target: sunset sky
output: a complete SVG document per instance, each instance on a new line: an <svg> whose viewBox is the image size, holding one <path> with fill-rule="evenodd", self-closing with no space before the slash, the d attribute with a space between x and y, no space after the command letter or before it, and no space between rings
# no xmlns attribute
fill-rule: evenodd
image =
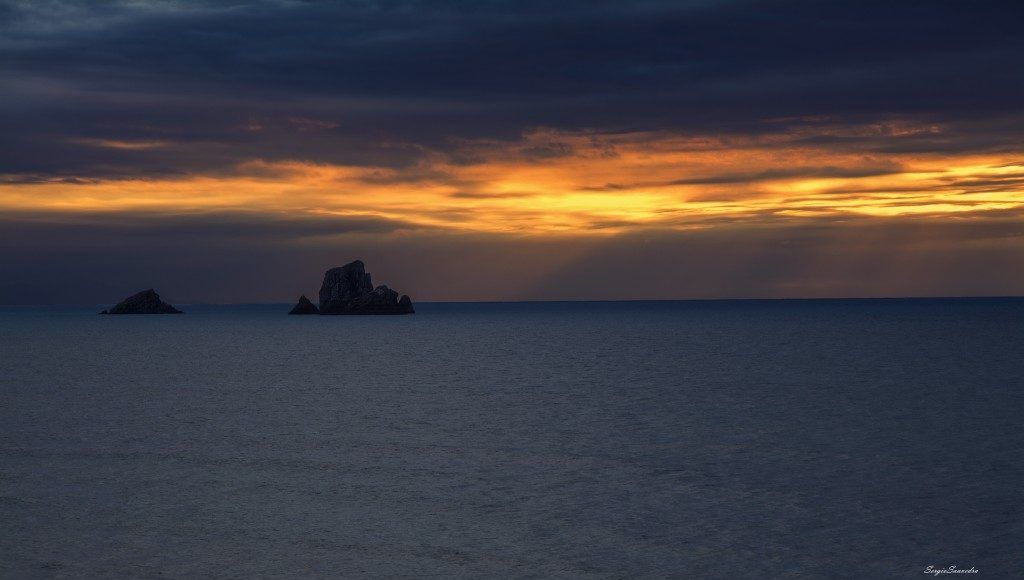
<svg viewBox="0 0 1024 580"><path fill-rule="evenodd" d="M288 302L316 291L324 269L361 257L378 283L385 282L420 300L471 300L1024 295L1024 4L1017 2L745 2L741 1L537 2L209 2L97 1L0 2L0 304L107 303L149 286L176 302Z"/></svg>

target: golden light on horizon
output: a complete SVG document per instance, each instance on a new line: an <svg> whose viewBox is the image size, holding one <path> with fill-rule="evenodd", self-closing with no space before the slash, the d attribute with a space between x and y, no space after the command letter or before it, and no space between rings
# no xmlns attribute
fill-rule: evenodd
<svg viewBox="0 0 1024 580"><path fill-rule="evenodd" d="M441 154L431 154L414 167L397 168L315 164L298 161L248 161L221 175L195 175L171 179L109 179L0 184L0 210L64 213L101 212L191 213L233 211L292 216L315 215L367 216L400 221L410 226L460 231L528 234L551 233L602 235L648 227L684 229L785 218L850 215L878 217L955 214L1016 208L1024 205L1024 166L1011 155L875 155L803 145L797 134L720 138L644 133L607 135L537 131L516 142L468 142L462 145L475 156L475 163L458 164Z"/></svg>

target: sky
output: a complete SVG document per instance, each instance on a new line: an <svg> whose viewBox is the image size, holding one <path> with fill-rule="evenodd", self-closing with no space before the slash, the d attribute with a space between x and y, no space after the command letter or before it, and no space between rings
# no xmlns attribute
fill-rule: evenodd
<svg viewBox="0 0 1024 580"><path fill-rule="evenodd" d="M360 258L375 279L419 300L574 300L1022 295L1024 283L1024 2L969 2L523 1L204 2L0 0L0 304L101 304L153 286L172 303L292 302L300 293L315 295L325 269Z"/></svg>

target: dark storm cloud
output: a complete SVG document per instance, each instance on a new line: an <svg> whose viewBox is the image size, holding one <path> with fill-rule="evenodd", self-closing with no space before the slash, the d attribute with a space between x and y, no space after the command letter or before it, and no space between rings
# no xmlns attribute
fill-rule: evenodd
<svg viewBox="0 0 1024 580"><path fill-rule="evenodd" d="M191 238L231 238L247 244L253 237L269 241L292 241L351 233L384 234L402 230L425 230L424 226L392 219L361 216L304 215L295 218L257 213L228 212L222 211L197 213L93 212L56 213L52 212L6 212L0 219L0 237L9 247L28 243L35 233L47 227L69 236L87 236L103 232L127 241L136 238L186 237Z"/></svg>
<svg viewBox="0 0 1024 580"><path fill-rule="evenodd" d="M668 185L732 184L801 177L861 177L891 174L900 172L898 166L894 166L883 168L869 168L863 169L853 168L828 167L816 167L772 170L753 173L729 173L704 177L680 179L668 182Z"/></svg>
<svg viewBox="0 0 1024 580"><path fill-rule="evenodd" d="M511 138L536 125L561 129L765 132L823 117L845 124L895 116L957 124L955 133L900 139L898 145L909 150L974 150L1003 147L1020 136L1024 78L1019 65L1024 39L1019 33L1024 10L1019 2L926 3L802 2L283 2L7 2L0 2L0 54L3 173L56 175L69 177L153 175L219 171L240 160L257 158L400 166L414 162L428 148L445 150L455 138ZM147 149L89 147L88 139L168 140L169 146ZM522 152L539 158L566 153L556 147ZM869 141L867 148L893 146L892 140ZM831 138L835 141L863 141L863 137Z"/></svg>
<svg viewBox="0 0 1024 580"><path fill-rule="evenodd" d="M883 162L854 167L837 167L833 166L815 167L795 167L745 173L725 173L667 181L628 183L630 184L610 183L597 187L583 187L580 191L612 191L648 187L660 187L674 185L700 185L745 184L782 179L805 178L855 178L897 174L904 170L900 164L889 162Z"/></svg>

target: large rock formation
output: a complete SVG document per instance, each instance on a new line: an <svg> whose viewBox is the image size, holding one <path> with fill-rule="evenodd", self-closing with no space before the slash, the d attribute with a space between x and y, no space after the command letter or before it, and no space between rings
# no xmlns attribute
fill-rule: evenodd
<svg viewBox="0 0 1024 580"><path fill-rule="evenodd" d="M372 284L370 274L366 272L363 261L357 260L343 266L331 269L326 272L319 294L320 314L413 314L414 310L409 296L401 295L384 285L374 288Z"/></svg>
<svg viewBox="0 0 1024 580"><path fill-rule="evenodd" d="M296 315L319 314L320 312L317 306L312 303L305 295L301 295L299 300L295 307L288 313L291 315Z"/></svg>
<svg viewBox="0 0 1024 580"><path fill-rule="evenodd" d="M148 289L133 295L125 299L110 309L102 311L101 314L179 314L183 313L171 305L162 301L157 293L152 289Z"/></svg>

